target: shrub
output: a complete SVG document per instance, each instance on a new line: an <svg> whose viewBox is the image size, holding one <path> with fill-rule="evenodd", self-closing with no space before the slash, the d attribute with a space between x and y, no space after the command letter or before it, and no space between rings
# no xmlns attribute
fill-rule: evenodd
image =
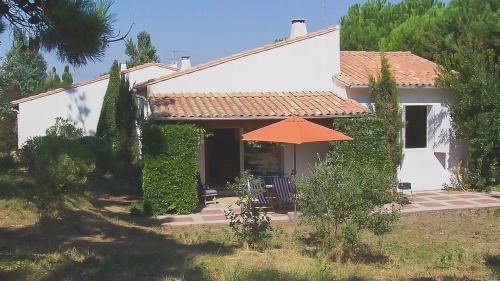
<svg viewBox="0 0 500 281"><path fill-rule="evenodd" d="M230 226L234 233L239 243L248 249L255 249L264 247L264 243L271 234L271 230L270 219L264 210L257 207L253 199L264 191L263 189L251 189L247 188L248 184L252 184L254 186L262 186L261 180L252 176L249 172L245 171L240 178L236 178L234 183L230 184L228 182L228 188L233 191L238 195L238 199L235 204L240 208L240 212L236 213L231 209L225 212L226 217L230 220Z"/></svg>
<svg viewBox="0 0 500 281"><path fill-rule="evenodd" d="M104 140L106 144L110 146L112 153L111 158L100 163L98 168L101 174L110 174L115 185L119 186L121 191L129 191L136 192L140 190L141 173L140 169L139 150L136 128L136 107L134 95L130 90L130 85L127 77L120 75L118 62L114 61L110 73L110 78L102 106L96 134L100 139Z"/></svg>
<svg viewBox="0 0 500 281"><path fill-rule="evenodd" d="M144 214L144 211L143 204L136 202L135 202L131 204L130 203L129 208L130 214L133 216L140 216Z"/></svg>
<svg viewBox="0 0 500 281"><path fill-rule="evenodd" d="M333 128L342 132L352 137L353 141L331 142L330 149L331 154L338 155L342 155L344 159L356 159L357 164L368 164L373 166L380 174L391 178L391 180L396 181L396 175L391 168L391 161L386 139L387 131L387 124L383 119L373 116L364 116L366 117L344 118L334 119Z"/></svg>
<svg viewBox="0 0 500 281"><path fill-rule="evenodd" d="M377 78L371 76L369 84L370 93L375 109L375 114L386 123L385 130L386 135L384 139L387 140L386 144L390 157L390 163L395 174L402 161L402 146L400 134L401 130L403 127L402 115L399 108L399 99L398 90L394 76L391 71L386 57L382 55L380 72Z"/></svg>
<svg viewBox="0 0 500 281"><path fill-rule="evenodd" d="M1 174L14 168L15 166L15 161L12 155L0 152L0 174Z"/></svg>
<svg viewBox="0 0 500 281"><path fill-rule="evenodd" d="M320 249L333 256L351 257L360 246L361 240L359 230L367 229L378 235L388 232L398 217L397 209L384 210L382 205L394 201L394 195L391 188L395 185L396 178L391 167L391 162L385 140L385 122L377 117L369 116L365 117L335 120L334 127L352 137L354 141L344 142L332 142L329 156L315 165L309 175L297 179L298 201L301 208L303 221L314 226L318 237L317 241Z"/></svg>
<svg viewBox="0 0 500 281"><path fill-rule="evenodd" d="M94 163L84 156L80 154L82 150L78 148L78 142L57 136L46 136L44 137L36 137L28 141L23 147L21 151L21 162L27 169L29 174L35 181L35 186L33 200L39 211L42 222L48 220L56 218L61 210L63 209L64 195L72 191L74 187L83 184L87 181L87 176L93 171Z"/></svg>
<svg viewBox="0 0 500 281"><path fill-rule="evenodd" d="M500 182L500 120L499 116L500 108L500 65L497 53L493 50L485 50L481 47L473 46L462 46L454 53L444 54L439 57L440 66L438 73L437 85L442 88L451 89L456 94L457 99L449 104L454 130L458 138L464 138L468 141L469 155L466 164L460 172L465 185L469 185L476 190L488 191Z"/></svg>
<svg viewBox="0 0 500 281"><path fill-rule="evenodd" d="M58 136L63 137L69 139L76 139L80 138L84 136L84 132L82 128L77 128L75 123L68 119L64 119L60 117L57 117L56 120L55 124L46 130L46 135L51 136Z"/></svg>
<svg viewBox="0 0 500 281"><path fill-rule="evenodd" d="M198 168L196 156L199 145L203 135L203 130L193 125L164 125L148 121L143 123L142 128L143 170L143 193L145 206L145 210L151 211L154 215L169 213L187 214L196 210L198 201L197 192L197 177Z"/></svg>
<svg viewBox="0 0 500 281"><path fill-rule="evenodd" d="M27 168L27 172L35 180L35 186L32 197L35 204L39 211L42 222L47 220L56 218L63 208L64 198L65 195L74 191L76 187L86 183L89 175L94 171L98 155L105 155L104 148L101 141L94 137L74 138L80 135L74 133L79 131L70 122L59 120L56 125L48 129L47 136L33 138L27 141L20 152L20 161L23 166Z"/></svg>

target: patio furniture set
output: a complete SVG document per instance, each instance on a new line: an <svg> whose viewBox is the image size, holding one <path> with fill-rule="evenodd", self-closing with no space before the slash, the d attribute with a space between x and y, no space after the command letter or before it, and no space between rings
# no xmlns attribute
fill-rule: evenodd
<svg viewBox="0 0 500 281"><path fill-rule="evenodd" d="M296 211L296 201L293 184L290 178L279 174L266 174L254 173L254 176L260 178L263 186L255 186L252 182L247 182L246 189L247 187L253 196L252 200L262 207L269 206L274 210L277 206L280 209L288 205L293 205ZM204 205L211 204L217 204L218 191L208 186L201 184L200 179L198 182L198 192L201 200Z"/></svg>

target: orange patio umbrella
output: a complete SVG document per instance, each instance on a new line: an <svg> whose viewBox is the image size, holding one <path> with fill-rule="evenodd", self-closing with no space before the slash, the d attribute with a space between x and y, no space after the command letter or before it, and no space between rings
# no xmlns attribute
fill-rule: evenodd
<svg viewBox="0 0 500 281"><path fill-rule="evenodd" d="M294 144L294 167L292 174L296 174L296 145L304 143L328 141L350 141L352 138L342 133L314 123L299 117L294 116L250 132L242 135L244 141L262 141L286 143Z"/></svg>

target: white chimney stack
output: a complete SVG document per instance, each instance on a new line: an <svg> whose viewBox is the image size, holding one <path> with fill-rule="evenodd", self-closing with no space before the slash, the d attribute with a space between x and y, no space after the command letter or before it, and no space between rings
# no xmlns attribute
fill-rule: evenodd
<svg viewBox="0 0 500 281"><path fill-rule="evenodd" d="M120 71L122 72L126 70L127 70L127 65L124 63L123 62L120 66Z"/></svg>
<svg viewBox="0 0 500 281"><path fill-rule="evenodd" d="M289 39L293 39L297 37L303 36L307 34L307 30L306 26L305 19L292 19L291 24L292 22L291 29Z"/></svg>
<svg viewBox="0 0 500 281"><path fill-rule="evenodd" d="M181 65L180 70L185 70L191 68L191 64L190 57L188 56L182 56L181 59Z"/></svg>

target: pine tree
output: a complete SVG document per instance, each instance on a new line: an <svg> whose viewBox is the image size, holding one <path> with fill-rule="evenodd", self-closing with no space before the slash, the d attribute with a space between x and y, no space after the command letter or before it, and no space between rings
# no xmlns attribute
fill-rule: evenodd
<svg viewBox="0 0 500 281"><path fill-rule="evenodd" d="M28 40L21 30L15 29L13 35L14 39L10 48L6 55L3 63L0 68L0 75L2 78L0 82L0 95L7 95L9 89L18 88L20 92L15 94L21 97L25 97L36 94L46 79L47 75L47 64L42 55L30 52L27 47L28 43Z"/></svg>
<svg viewBox="0 0 500 281"><path fill-rule="evenodd" d="M145 31L141 31L137 36L137 46L132 39L128 39L125 44L126 50L125 48L125 53L129 58L126 63L128 67L132 67L146 63L151 62L158 62L159 59L156 53L157 52L156 48L152 45L150 35Z"/></svg>
<svg viewBox="0 0 500 281"><path fill-rule="evenodd" d="M369 88L376 115L384 120L387 125L387 136L388 148L390 155L393 171L396 173L398 167L402 161L402 146L400 137L400 133L403 127L402 117L399 106L398 90L395 79L390 69L389 63L386 57L382 54L381 59L381 68L378 77L370 77Z"/></svg>
<svg viewBox="0 0 500 281"><path fill-rule="evenodd" d="M67 64L64 69L64 71L62 75L62 87L66 87L70 86L73 82L73 78L71 73L69 71L69 67Z"/></svg>
<svg viewBox="0 0 500 281"><path fill-rule="evenodd" d="M123 39L117 38L112 25L114 17L110 12L111 1L94 1L84 0L80 1L70 0L46 1L33 1L1 0L0 5L0 34L4 31L4 21L30 35L29 46L30 51L37 53L40 48L49 51L55 51L58 57L65 60L74 65L80 65L100 59L104 54L105 50L111 42Z"/></svg>

